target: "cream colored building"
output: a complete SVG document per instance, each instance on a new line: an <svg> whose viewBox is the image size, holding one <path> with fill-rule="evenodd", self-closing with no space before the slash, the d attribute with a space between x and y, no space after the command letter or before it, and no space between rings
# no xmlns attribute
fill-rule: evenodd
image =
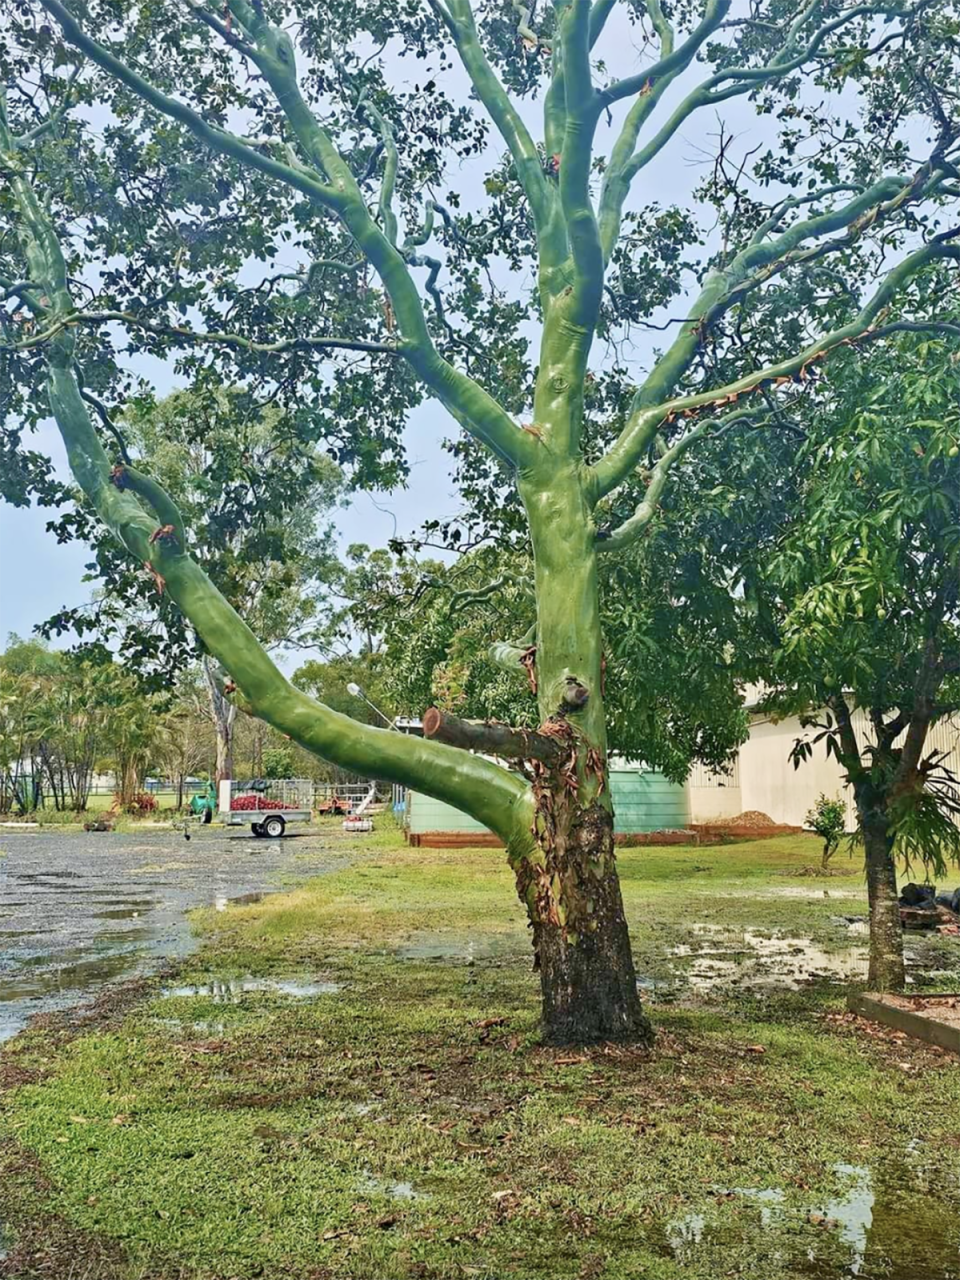
<svg viewBox="0 0 960 1280"><path fill-rule="evenodd" d="M778 824L800 826L822 792L830 798L842 793L847 805L847 824L850 831L856 826L852 789L844 785L841 768L833 757L827 757L824 740L813 746L814 756L795 769L789 756L796 740L804 736L812 740L817 731L803 729L797 716L778 720L759 712L752 715L749 738L741 748L728 776L716 775L701 766L694 769L688 782L690 822L707 823L749 811L761 811ZM960 720L942 720L931 729L926 749L947 752L943 764L960 776ZM872 730L865 712L854 710L853 723L861 749L872 740Z"/></svg>

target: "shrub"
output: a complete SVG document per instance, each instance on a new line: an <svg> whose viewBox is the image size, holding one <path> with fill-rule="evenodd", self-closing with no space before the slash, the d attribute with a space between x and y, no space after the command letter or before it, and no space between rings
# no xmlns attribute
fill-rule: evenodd
<svg viewBox="0 0 960 1280"><path fill-rule="evenodd" d="M836 850L845 832L846 820L846 805L841 797L830 798L821 792L814 806L805 816L805 824L823 839L824 843L821 866L825 869Z"/></svg>
<svg viewBox="0 0 960 1280"><path fill-rule="evenodd" d="M121 794L117 791L114 795L113 809L118 812L122 809L135 816L142 816L154 812L157 808L157 801L154 795L148 792L137 793L129 804L123 807Z"/></svg>

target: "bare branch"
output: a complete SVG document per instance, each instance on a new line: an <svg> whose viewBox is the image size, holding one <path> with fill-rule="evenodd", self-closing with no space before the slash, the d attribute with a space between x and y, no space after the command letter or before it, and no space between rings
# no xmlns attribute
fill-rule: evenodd
<svg viewBox="0 0 960 1280"><path fill-rule="evenodd" d="M477 722L464 720L431 706L424 714L422 720L424 737L464 750L493 755L512 760L535 759L548 764L555 763L564 755L569 753L569 745L564 750L564 739L492 721Z"/></svg>
<svg viewBox="0 0 960 1280"><path fill-rule="evenodd" d="M402 344L381 342L331 336L316 336L285 339L270 343L262 343L235 333L223 333L196 331L184 326L163 324L146 320L132 312L107 310L103 311L76 311L59 318L50 326L22 342L8 345L7 349L24 350L44 345L66 329L80 325L98 326L105 323L116 322L136 328L160 337L171 337L188 344L216 345L266 354L280 354L295 350L316 350L339 349L399 355L403 354Z"/></svg>

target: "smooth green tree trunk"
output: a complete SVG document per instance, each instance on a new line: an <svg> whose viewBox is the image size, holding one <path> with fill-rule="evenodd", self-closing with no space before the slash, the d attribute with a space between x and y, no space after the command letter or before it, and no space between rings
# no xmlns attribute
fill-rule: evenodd
<svg viewBox="0 0 960 1280"><path fill-rule="evenodd" d="M654 1034L641 1006L616 866L603 701L603 664L593 520L579 465L566 460L555 466L548 457L540 470L521 479L521 492L529 517L534 552L538 622L535 672L540 720L565 732L567 749L558 766L532 766L537 850L518 867L518 889L530 915L541 983L544 1035L554 1043L583 1043L609 1040L650 1043Z"/></svg>

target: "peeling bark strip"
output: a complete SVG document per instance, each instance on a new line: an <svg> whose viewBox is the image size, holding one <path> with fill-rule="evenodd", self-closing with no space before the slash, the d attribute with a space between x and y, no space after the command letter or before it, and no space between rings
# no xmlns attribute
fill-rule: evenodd
<svg viewBox="0 0 960 1280"><path fill-rule="evenodd" d="M537 760L555 764L565 752L562 738L551 736L546 725L540 731L517 728L495 721L478 722L464 720L432 707L424 713L422 722L424 738L436 740L461 749L490 754L513 760Z"/></svg>

